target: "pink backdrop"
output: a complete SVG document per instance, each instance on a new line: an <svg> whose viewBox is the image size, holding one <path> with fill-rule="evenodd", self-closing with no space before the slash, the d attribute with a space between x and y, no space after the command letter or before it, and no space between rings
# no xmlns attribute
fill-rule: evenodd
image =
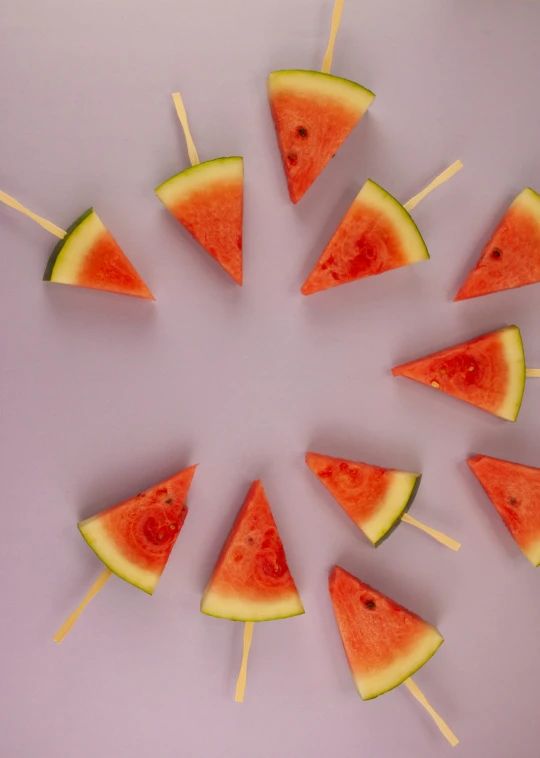
<svg viewBox="0 0 540 758"><path fill-rule="evenodd" d="M336 561L439 626L447 642L414 678L460 738L462 758L537 758L540 735L538 712L540 577L522 556L463 463L470 452L484 452L540 466L540 382L529 381L518 424L505 423L427 389L390 377L391 365L508 323L520 325L530 365L540 365L539 285L454 305L451 298L510 199L527 184L540 189L539 5L522 2L454 0L346 0L332 72L362 82L378 94L369 114L297 208L289 203L266 98L265 76L276 68L320 66L332 13L329 0L275 0L265 3L171 0L4 0L0 28L0 187L63 228L92 203L158 298L155 304L40 281L54 238L18 213L0 207L2 515L0 534L1 617L0 754L5 758L209 758L435 757L451 751L431 720L403 687L367 704L356 696L339 640L326 588L327 572ZM199 614L199 599L215 558L251 479L264 481L306 609L305 616L255 627L245 704L233 703L243 626ZM155 596L151 598L114 577L59 648L50 638L102 569L76 530L76 521L198 460L188 519ZM430 261L306 299L299 294L300 284L363 181L370 176L404 201L458 157L466 168L413 211L433 257ZM153 195L153 187L187 165L187 153L169 95L181 89L201 159L242 153L246 164L245 287L239 290L187 237ZM421 488L411 513L463 542L457 555L406 524L376 551L365 542L302 463L306 448L424 472Z"/></svg>

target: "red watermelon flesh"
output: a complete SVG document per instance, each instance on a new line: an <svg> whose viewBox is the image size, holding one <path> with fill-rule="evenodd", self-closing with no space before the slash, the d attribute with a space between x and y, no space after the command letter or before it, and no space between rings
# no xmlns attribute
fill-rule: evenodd
<svg viewBox="0 0 540 758"><path fill-rule="evenodd" d="M389 531L394 523L400 518L414 494L419 477L418 474L395 470L315 453L306 453L306 463L357 526L361 529L374 545Z"/></svg>
<svg viewBox="0 0 540 758"><path fill-rule="evenodd" d="M187 515L186 498L197 466L191 466L149 489L78 524L79 529L85 540L109 569L125 580L148 593L152 594L163 571Z"/></svg>
<svg viewBox="0 0 540 758"><path fill-rule="evenodd" d="M363 700L372 699L398 686L413 674L430 659L443 642L443 638L439 631L418 616L358 579L339 566L335 566L329 578L329 589L336 619L345 651L357 689Z"/></svg>
<svg viewBox="0 0 540 758"><path fill-rule="evenodd" d="M540 195L528 187L515 198L490 240L485 247L476 266L469 274L465 282L455 297L455 301L465 300L503 290L520 287L540 281Z"/></svg>
<svg viewBox="0 0 540 758"><path fill-rule="evenodd" d="M256 480L251 487L223 547L201 602L201 611L209 615L240 621L261 621L282 618L302 614L304 610L292 576L288 567L283 545L261 482Z"/></svg>
<svg viewBox="0 0 540 758"><path fill-rule="evenodd" d="M391 369L394 376L403 376L432 387L507 420L515 421L519 412L525 384L525 362L521 337L519 330L516 326L510 326Z"/></svg>
<svg viewBox="0 0 540 758"><path fill-rule="evenodd" d="M373 181L367 180L343 219L302 288L302 294L308 295L340 285L379 274L430 258L426 246L412 218L401 204L387 192Z"/></svg>
<svg viewBox="0 0 540 758"><path fill-rule="evenodd" d="M534 566L540 566L540 469L482 455L477 455L468 459L467 463L479 481L491 501L499 513L505 525L525 555Z"/></svg>
<svg viewBox="0 0 540 758"><path fill-rule="evenodd" d="M154 297L120 247L91 207L69 227L64 238L57 244L50 257L43 278L47 281L73 285L153 300Z"/></svg>
<svg viewBox="0 0 540 758"><path fill-rule="evenodd" d="M238 284L242 286L243 276L242 249L243 200L243 159L239 157L226 157L198 164L169 179L155 190L158 197L175 217L195 239L222 267Z"/></svg>
<svg viewBox="0 0 540 758"><path fill-rule="evenodd" d="M290 198L293 203L297 203L340 147L369 107L375 96L372 92L351 81L316 71L286 70L270 73L268 80L268 91L271 110L276 130L280 152L287 180Z"/></svg>

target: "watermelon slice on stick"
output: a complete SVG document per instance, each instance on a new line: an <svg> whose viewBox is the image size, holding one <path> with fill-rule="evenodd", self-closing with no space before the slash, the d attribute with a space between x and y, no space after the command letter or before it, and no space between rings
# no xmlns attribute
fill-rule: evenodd
<svg viewBox="0 0 540 758"><path fill-rule="evenodd" d="M409 212L428 194L450 178L464 166L459 159L435 178L429 185L403 205L385 190L370 179L366 181L321 255L313 270L300 290L302 294L308 295L429 259L429 254L423 239Z"/></svg>
<svg viewBox="0 0 540 758"><path fill-rule="evenodd" d="M88 603L104 585L113 573L147 593L153 594L180 532L187 514L186 498L197 466L191 466L130 499L107 509L79 523L78 528L87 543L106 566L81 603L60 628L52 639L59 644L72 627Z"/></svg>
<svg viewBox="0 0 540 758"><path fill-rule="evenodd" d="M237 284L242 285L243 279L242 244L243 196L243 159L239 156L219 158L201 163L190 131L186 113L180 93L173 93L173 101L185 135L191 167L172 177L156 188L156 194L166 207L194 238L221 266Z"/></svg>
<svg viewBox="0 0 540 758"><path fill-rule="evenodd" d="M243 657L234 700L243 702L246 681L247 663L254 623L296 616L304 613L303 605L288 566L283 545L261 481L254 481L230 531L201 600L201 612L211 616L245 622Z"/></svg>
<svg viewBox="0 0 540 758"><path fill-rule="evenodd" d="M526 188L514 199L483 251L476 266L469 274L454 300L459 301L509 289L520 287L540 281L540 195L530 188Z"/></svg>
<svg viewBox="0 0 540 758"><path fill-rule="evenodd" d="M268 79L268 96L291 201L297 203L334 155L366 112L375 96L371 91L351 81L330 74L334 46L344 0L336 0L333 13L331 33L321 72L301 70L284 70L271 73Z"/></svg>
<svg viewBox="0 0 540 758"><path fill-rule="evenodd" d="M433 656L443 642L443 637L436 628L385 595L366 584L339 566L335 566L329 577L329 590L340 635L358 693L363 700L373 699L404 683L418 701L426 708L452 746L457 745L459 741L439 715L435 712L411 677L417 671Z"/></svg>
<svg viewBox="0 0 540 758"><path fill-rule="evenodd" d="M155 299L133 266L92 208L83 213L66 231L29 210L4 192L0 192L0 201L31 218L46 230L60 238L50 257L43 277L45 281L74 285L142 298L151 300Z"/></svg>
<svg viewBox="0 0 540 758"><path fill-rule="evenodd" d="M369 464L311 452L306 454L306 463L355 524L359 527L372 544L376 546L401 521L411 524L424 531L443 544L456 551L461 547L460 543L455 540L411 517L405 512L413 501L420 482L420 474L384 468Z"/></svg>
<svg viewBox="0 0 540 758"><path fill-rule="evenodd" d="M521 335L517 326L509 326L427 356L393 368L391 373L395 376L404 376L453 396L509 421L516 421L520 409L526 377L540 377L540 369L525 367L525 359Z"/></svg>
<svg viewBox="0 0 540 758"><path fill-rule="evenodd" d="M466 460L469 466L498 512L508 530L524 554L535 567L540 566L540 469L519 464L483 455L477 455Z"/></svg>

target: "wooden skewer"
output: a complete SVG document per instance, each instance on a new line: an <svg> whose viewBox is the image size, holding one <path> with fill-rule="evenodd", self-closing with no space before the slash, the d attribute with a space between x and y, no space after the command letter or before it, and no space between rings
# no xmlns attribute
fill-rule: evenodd
<svg viewBox="0 0 540 758"><path fill-rule="evenodd" d="M66 232L62 229L46 219L34 213L25 207L15 199L2 191L0 191L0 202L20 212L29 217L45 229L54 235L62 239L66 236Z"/></svg>
<svg viewBox="0 0 540 758"><path fill-rule="evenodd" d="M328 45L324 57L321 69L321 73L330 73L332 62L335 42L341 19L344 2L344 0L335 0L334 8L333 11L330 35Z"/></svg>
<svg viewBox="0 0 540 758"><path fill-rule="evenodd" d="M531 378L536 378L540 377L540 369L536 368L526 368L526 377Z"/></svg>
<svg viewBox="0 0 540 758"><path fill-rule="evenodd" d="M426 187L419 193L406 202L403 207L408 211L413 209L431 192L436 188L447 181L457 173L463 166L462 160L457 160L440 174Z"/></svg>
<svg viewBox="0 0 540 758"><path fill-rule="evenodd" d="M444 721L430 704L416 683L410 677L404 681L404 684L415 698L427 711L433 719L442 733L451 745L453 747L459 744L459 740Z"/></svg>
<svg viewBox="0 0 540 758"><path fill-rule="evenodd" d="M53 640L59 644L65 637L74 625L84 609L95 595L101 590L112 574L111 570L109 568L105 568L88 592L83 600L75 610L71 614L54 635Z"/></svg>
<svg viewBox="0 0 540 758"><path fill-rule="evenodd" d="M243 653L241 667L237 681L235 697L235 702L243 702L244 698L247 676L247 669L248 659L253 633L254 622L250 621L245 622L243 641Z"/></svg>
<svg viewBox="0 0 540 758"><path fill-rule="evenodd" d="M416 527L421 530L427 533L435 539L446 546L455 551L459 550L461 546L461 543L449 537L441 532L426 525L409 515L408 513L404 513L401 518L401 520Z"/></svg>
<svg viewBox="0 0 540 758"><path fill-rule="evenodd" d="M190 132L189 125L186 112L180 93L178 91L172 95L177 114L184 132L188 153L192 166L196 165L200 163L196 147Z"/></svg>

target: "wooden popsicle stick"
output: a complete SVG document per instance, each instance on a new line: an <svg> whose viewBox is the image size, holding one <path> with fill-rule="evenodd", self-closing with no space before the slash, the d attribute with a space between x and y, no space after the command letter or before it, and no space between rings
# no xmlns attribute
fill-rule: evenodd
<svg viewBox="0 0 540 758"><path fill-rule="evenodd" d="M79 605L57 631L52 640L59 644L65 637L74 625L84 609L95 595L101 590L112 574L111 570L109 568L105 568L88 592L83 600Z"/></svg>
<svg viewBox="0 0 540 758"><path fill-rule="evenodd" d="M463 166L462 160L457 160L440 174L426 187L419 193L406 202L403 207L408 211L413 209L432 191L439 186L447 181L457 173Z"/></svg>
<svg viewBox="0 0 540 758"><path fill-rule="evenodd" d="M449 537L441 532L426 525L412 517L408 513L404 513L400 519L405 522L412 525L425 532L441 543L453 550L457 551L461 548L461 543Z"/></svg>
<svg viewBox="0 0 540 758"><path fill-rule="evenodd" d="M329 74L331 69L335 42L341 19L342 12L343 8L344 0L335 0L332 18L330 35L328 45L324 57L321 69L321 72Z"/></svg>
<svg viewBox="0 0 540 758"><path fill-rule="evenodd" d="M427 711L433 719L442 733L451 745L453 747L459 744L459 740L440 716L432 707L420 689L412 679L413 678L409 678L404 681L404 684L415 698Z"/></svg>
<svg viewBox="0 0 540 758"><path fill-rule="evenodd" d="M237 681L235 697L235 702L243 702L247 677L247 667L248 659L253 633L254 622L250 621L245 622L243 641L243 653L241 667Z"/></svg>
<svg viewBox="0 0 540 758"><path fill-rule="evenodd" d="M31 218L46 230L62 239L66 236L66 232L62 229L46 219L34 213L25 207L12 197L0 190L0 202L18 211Z"/></svg>
<svg viewBox="0 0 540 758"><path fill-rule="evenodd" d="M540 377L540 369L536 368L526 368L526 377L531 378L536 377L536 378Z"/></svg>
<svg viewBox="0 0 540 758"><path fill-rule="evenodd" d="M191 135L188 122L187 115L180 93L177 92L172 95L177 114L184 132L188 153L192 166L199 164L200 162L194 141Z"/></svg>

